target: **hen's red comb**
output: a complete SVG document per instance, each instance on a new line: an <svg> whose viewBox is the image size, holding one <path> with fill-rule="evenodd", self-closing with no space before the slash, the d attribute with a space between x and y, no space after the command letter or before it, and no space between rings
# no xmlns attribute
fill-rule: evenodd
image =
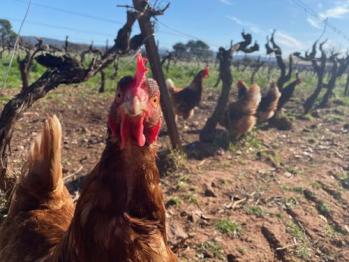
<svg viewBox="0 0 349 262"><path fill-rule="evenodd" d="M142 57L141 53L140 52L137 56L136 61L136 71L134 79L135 79L135 87L137 88L141 87L144 81L145 81L145 77L148 71L148 67L147 69L146 64L147 60L146 59Z"/></svg>
<svg viewBox="0 0 349 262"><path fill-rule="evenodd" d="M239 80L237 84L238 87L244 87L246 85L244 81L243 80Z"/></svg>
<svg viewBox="0 0 349 262"><path fill-rule="evenodd" d="M207 65L204 69L204 76L207 77L209 76L209 69Z"/></svg>

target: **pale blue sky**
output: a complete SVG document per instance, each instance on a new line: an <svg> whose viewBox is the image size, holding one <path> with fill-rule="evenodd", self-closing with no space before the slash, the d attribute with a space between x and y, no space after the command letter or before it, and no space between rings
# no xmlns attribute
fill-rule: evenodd
<svg viewBox="0 0 349 262"><path fill-rule="evenodd" d="M277 39L286 52L308 49L313 41L319 37L323 30L323 20L328 17L329 24L339 29L339 33L328 27L323 38L330 39L329 44L339 49L346 49L349 45L349 30L349 0L197 0L171 0L171 6L164 16L159 18L162 23L157 25L157 31L156 36L160 42L161 46L168 47L179 41L187 41L195 37L199 38L206 42L215 50L221 45L225 46L229 44L231 40L239 41L242 28L252 33L260 44L264 46L266 36L274 28L278 30ZM107 39L112 40L124 19L125 13L124 9L117 8L115 4L131 4L132 0L61 0L57 1L47 0L32 0L33 2L27 21L22 31L22 35L32 35L63 39L68 35L72 41L89 43L92 39L96 44L103 44ZM16 31L25 12L28 0L0 0L0 18L10 19ZM316 12L304 12L304 4ZM164 4L166 0L161 0Z"/></svg>

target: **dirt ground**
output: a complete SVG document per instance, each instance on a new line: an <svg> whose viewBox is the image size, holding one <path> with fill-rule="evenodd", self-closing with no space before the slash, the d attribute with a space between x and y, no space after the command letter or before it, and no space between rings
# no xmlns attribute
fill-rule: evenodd
<svg viewBox="0 0 349 262"><path fill-rule="evenodd" d="M198 133L215 104L216 94L211 91L205 93L202 105L196 111L194 117L185 123L180 122L180 130L187 154L168 153L169 142L167 136L162 136L159 142L159 161L162 172L162 184L166 200L170 244L182 261L349 261L349 109L339 103L330 108L316 111L312 116L302 117L296 109L301 107L297 102L293 102L288 109L293 118L293 129L289 131L280 131L265 126L258 128L251 134L236 144L220 148L223 139L218 139L214 145L205 145L198 143ZM47 114L57 114L62 122L64 130L64 143L63 162L64 172L68 183L89 172L97 162L104 147L106 128L106 118L113 94L98 94L93 90L88 90L81 87L62 87L40 101L18 122L11 147L13 168L18 174L24 160L26 152L33 138L40 129L42 122ZM14 93L10 89L4 93Z"/></svg>

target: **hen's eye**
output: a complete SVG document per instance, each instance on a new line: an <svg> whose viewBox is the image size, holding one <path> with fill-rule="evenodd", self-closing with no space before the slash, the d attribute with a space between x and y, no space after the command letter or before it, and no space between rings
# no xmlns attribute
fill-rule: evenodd
<svg viewBox="0 0 349 262"><path fill-rule="evenodd" d="M158 98L157 97L153 97L151 100L153 105L156 106L158 105Z"/></svg>
<svg viewBox="0 0 349 262"><path fill-rule="evenodd" d="M120 101L122 98L122 94L119 92L117 92L116 95L116 100Z"/></svg>

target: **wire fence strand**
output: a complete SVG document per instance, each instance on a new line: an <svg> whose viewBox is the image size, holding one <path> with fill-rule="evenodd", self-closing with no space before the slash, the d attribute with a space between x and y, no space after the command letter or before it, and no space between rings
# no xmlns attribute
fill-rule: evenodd
<svg viewBox="0 0 349 262"><path fill-rule="evenodd" d="M5 89L7 84L8 77L13 63L14 57L16 53L20 39L20 35L23 27L27 18L28 17L32 2L32 0L29 0L28 5L26 11L19 28L18 30L16 39L14 45L10 60L8 67L4 74L3 83L3 89Z"/></svg>

